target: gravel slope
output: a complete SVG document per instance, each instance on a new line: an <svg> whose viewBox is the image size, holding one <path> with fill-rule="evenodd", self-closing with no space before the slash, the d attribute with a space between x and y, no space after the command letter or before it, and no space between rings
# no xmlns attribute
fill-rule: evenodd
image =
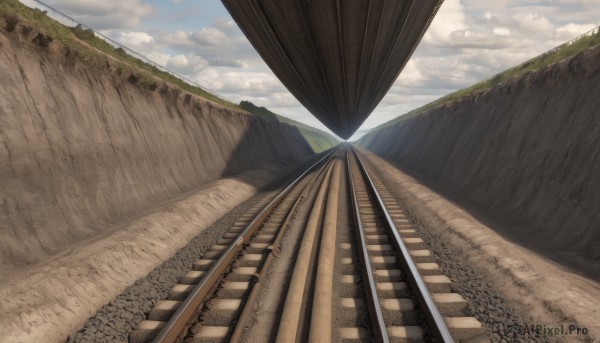
<svg viewBox="0 0 600 343"><path fill-rule="evenodd" d="M129 333L136 327L139 322L143 321L156 302L167 298L168 292L181 276L190 269L194 261L198 260L210 247L218 241L244 212L258 203L266 203L277 192L261 192L237 206L191 240L187 245L171 258L164 262L145 277L138 280L132 285L128 287L118 296L100 309L83 326L79 331L68 338L67 342L124 342L129 342Z"/></svg>

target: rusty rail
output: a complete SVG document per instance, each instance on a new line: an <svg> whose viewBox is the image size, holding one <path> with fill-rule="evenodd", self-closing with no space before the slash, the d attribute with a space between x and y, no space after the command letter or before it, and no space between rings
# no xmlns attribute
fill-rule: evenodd
<svg viewBox="0 0 600 343"><path fill-rule="evenodd" d="M361 271L363 283L371 325L376 341L386 343L390 342L382 311L378 298L375 281L369 259L368 250L360 213L353 177L350 154L352 149L348 147L347 156L347 164L349 179L351 197L351 201L353 205L353 215L357 240L360 245L358 252L359 258L361 265Z"/></svg>
<svg viewBox="0 0 600 343"><path fill-rule="evenodd" d="M247 226L237 239L235 240L207 272L200 282L194 288L190 294L162 329L153 341L155 343L171 343L176 342L180 335L184 331L202 303L211 290L220 279L223 274L231 263L260 226L276 208L283 199L290 191L296 185L310 172L316 168L326 159L334 155L338 149L333 149L305 171L270 202Z"/></svg>
<svg viewBox="0 0 600 343"><path fill-rule="evenodd" d="M412 259L407 248L402 240L394 223L385 206L381 197L369 175L367 170L355 149L351 148L361 171L367 183L374 196L378 208L385 217L385 223L392 237L392 244L399 256L400 263L407 273L407 279L419 303L421 310L426 317L430 330L437 342L455 343L453 339L443 317L433 299L415 264Z"/></svg>

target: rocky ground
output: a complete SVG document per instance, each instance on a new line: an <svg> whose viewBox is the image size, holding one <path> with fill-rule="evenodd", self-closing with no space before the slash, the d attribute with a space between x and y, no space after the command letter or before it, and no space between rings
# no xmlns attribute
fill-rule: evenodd
<svg viewBox="0 0 600 343"><path fill-rule="evenodd" d="M475 316L485 327L486 333L494 342L506 343L511 342L546 342L546 340L538 337L515 337L509 328L516 323L526 323L525 317L520 315L517 310L510 306L507 302L484 276L482 272L465 262L461 248L448 243L446 239L435 234L428 227L406 204L399 195L403 190L397 185L390 183L380 169L371 169L377 178L383 180L384 184L391 189L401 207L433 255L435 262L439 264L443 273L453 281L453 291L460 294L467 300L468 304L466 316Z"/></svg>
<svg viewBox="0 0 600 343"><path fill-rule="evenodd" d="M463 296L468 303L466 316L474 316L484 325L487 335L495 342L592 342L592 337L554 336L537 336L533 334L516 334L510 329L516 325L539 323L540 315L527 312L514 301L513 280L506 280L504 285L493 278L478 264L474 264L466 257L472 255L476 249L468 242L461 242L435 225L431 218L425 218L406 195L406 191L390 171L375 163L375 168L371 168L373 175L378 178L396 195L396 199L433 254L435 261L441 266L442 270L454 283L453 290ZM127 342L129 332L144 318L146 314L157 301L165 298L168 291L183 272L187 270L193 261L201 256L243 212L257 201L269 197L264 192L236 208L194 239L191 243L174 257L156 269L145 278L139 280L107 305L88 321L82 329L69 339L69 342ZM258 324L246 333L247 337L264 337L269 325L262 323L265 328L259 329L261 321L254 317L254 324ZM558 322L556 317L542 317L549 323ZM506 292L513 292L512 298L506 298ZM264 307L266 303L264 299L258 303ZM524 293L520 297L525 299L529 296Z"/></svg>
<svg viewBox="0 0 600 343"><path fill-rule="evenodd" d="M260 192L253 197L239 205L197 236L174 256L155 269L145 277L138 280L108 304L102 307L94 316L90 318L80 330L68 338L66 342L76 342L80 343L91 342L129 342L129 333L145 318L147 314L157 302L166 298L170 289L176 284L180 276L190 269L193 262L201 257L211 246L217 242L246 210L258 203L268 201L276 192Z"/></svg>
<svg viewBox="0 0 600 343"><path fill-rule="evenodd" d="M515 324L528 322L523 317L519 315L516 309L512 308L485 277L473 267L461 260L462 253L446 243L444 239L431 233L426 226L413 215L406 207L407 217L411 220L427 246L432 252L435 262L439 264L443 273L449 277L454 283L453 290L463 296L468 302L467 315L476 317L486 328L486 332L493 342L545 342L545 340L535 337L531 337L527 339L516 337L510 332L510 326Z"/></svg>
<svg viewBox="0 0 600 343"><path fill-rule="evenodd" d="M600 289L597 283L553 262L546 257L524 247L502 235L503 224L486 219L485 213L460 202L460 195L427 187L429 179L420 180L408 171L388 162L374 154L363 149L364 159L372 174L387 186L425 241L443 271L454 283L454 291L462 295L468 302L467 315L474 316L484 325L488 335L495 342L600 342L596 335L598 324L599 305L598 300ZM524 329L525 324L529 330L533 324L552 328L564 326L566 332L557 334L540 334ZM587 334L566 333L570 324L587 329ZM515 325L522 330L515 334Z"/></svg>

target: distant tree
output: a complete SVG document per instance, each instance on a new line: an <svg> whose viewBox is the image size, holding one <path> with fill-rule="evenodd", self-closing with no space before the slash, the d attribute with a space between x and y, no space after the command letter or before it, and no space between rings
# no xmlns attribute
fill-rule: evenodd
<svg viewBox="0 0 600 343"><path fill-rule="evenodd" d="M277 121L278 120L275 114L264 107L259 107L248 101L241 101L240 103L240 107L250 113L255 115L269 120L273 120Z"/></svg>
<svg viewBox="0 0 600 343"><path fill-rule="evenodd" d="M91 29L86 28L80 24L79 23L76 27L72 28L71 29L77 37L88 42L93 40L95 37L94 31Z"/></svg>
<svg viewBox="0 0 600 343"><path fill-rule="evenodd" d="M42 17L47 16L47 10L42 11L42 10L35 8L33 13L34 17L34 18L38 19Z"/></svg>
<svg viewBox="0 0 600 343"><path fill-rule="evenodd" d="M122 55L126 55L127 54L125 50L123 48L119 47L117 48L115 48L115 50L118 54Z"/></svg>

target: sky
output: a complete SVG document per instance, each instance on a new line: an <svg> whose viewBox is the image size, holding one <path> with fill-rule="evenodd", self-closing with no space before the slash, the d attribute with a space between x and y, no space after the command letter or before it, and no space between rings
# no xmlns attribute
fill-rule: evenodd
<svg viewBox="0 0 600 343"><path fill-rule="evenodd" d="M412 57L384 99L350 140L358 138L372 128L454 91L488 78L501 71L521 63L600 25L600 7L597 0L445 0L442 6ZM331 133L296 100L270 70L242 33L219 0L43 0L44 2L160 64L181 74L233 102L247 100L280 114ZM27 5L39 7L33 0L20 0Z"/></svg>

